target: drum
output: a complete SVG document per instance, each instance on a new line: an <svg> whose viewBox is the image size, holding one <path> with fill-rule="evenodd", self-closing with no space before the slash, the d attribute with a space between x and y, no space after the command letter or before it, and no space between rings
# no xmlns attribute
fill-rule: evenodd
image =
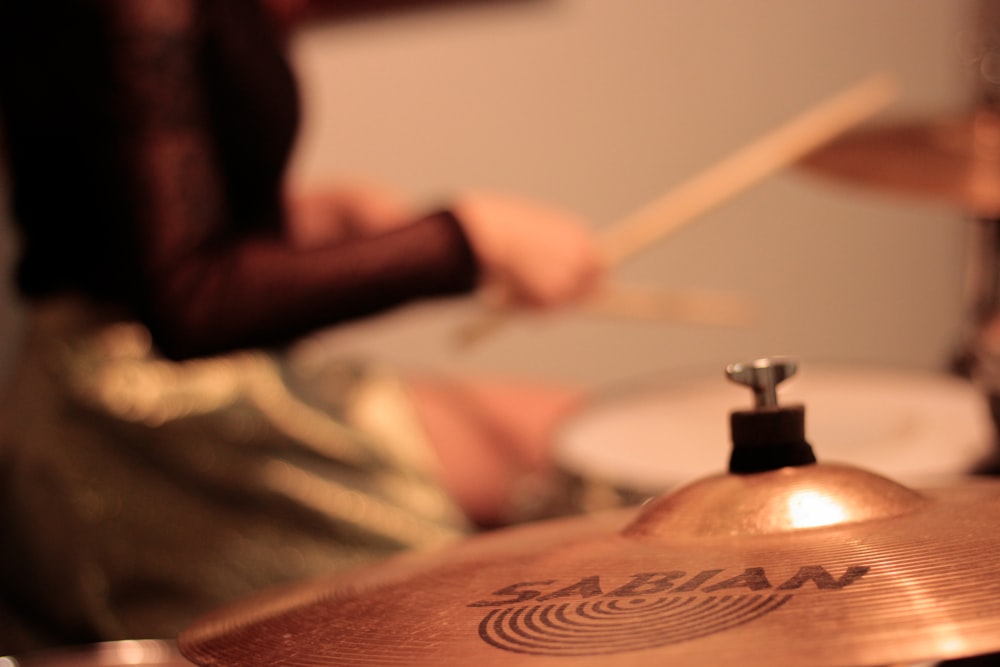
<svg viewBox="0 0 1000 667"><path fill-rule="evenodd" d="M0 657L0 667L125 667L129 666L144 667L192 667L192 663L182 657L173 641L161 640L124 640L104 642L80 647L49 649L14 657Z"/></svg>
<svg viewBox="0 0 1000 667"><path fill-rule="evenodd" d="M968 381L955 377L921 371L811 364L780 387L779 394L782 404L806 403L806 434L819 460L859 466L906 483L921 485L939 477L964 473L993 449L993 432L986 400ZM590 511L639 502L679 484L726 470L730 449L727 414L732 411L751 408L744 388L707 376L682 380L654 378L608 391L570 417L557 433L555 457L570 505Z"/></svg>

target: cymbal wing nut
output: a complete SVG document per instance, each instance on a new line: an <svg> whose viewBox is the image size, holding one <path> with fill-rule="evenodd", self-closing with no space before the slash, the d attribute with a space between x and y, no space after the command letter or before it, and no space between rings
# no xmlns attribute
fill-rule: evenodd
<svg viewBox="0 0 1000 667"><path fill-rule="evenodd" d="M797 372L797 363L791 359L775 357L758 359L752 362L731 364L726 368L726 375L732 381L750 388L754 395L754 409L749 411L735 411L730 414L730 428L733 446L729 467L730 473L743 474L767 471L789 466L807 465L816 462L815 455L805 437L804 406L778 406L777 385Z"/></svg>

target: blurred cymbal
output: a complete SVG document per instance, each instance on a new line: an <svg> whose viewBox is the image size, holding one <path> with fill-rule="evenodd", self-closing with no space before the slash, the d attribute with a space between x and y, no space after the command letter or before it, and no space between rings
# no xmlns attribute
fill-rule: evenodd
<svg viewBox="0 0 1000 667"><path fill-rule="evenodd" d="M225 667L335 665L519 665L597 666L618 660L634 666L736 664L748 667L883 665L975 655L1000 649L1000 581L994 560L1000 544L1000 482L980 479L919 492L849 466L814 464L750 474L719 475L700 480L639 508L522 526L470 539L442 552L409 554L373 567L265 595L208 616L180 635L181 652L198 664Z"/></svg>
<svg viewBox="0 0 1000 667"><path fill-rule="evenodd" d="M75 646L68 646L40 649L16 656L0 657L0 666L13 667L192 667L191 663L181 657L173 641L154 639L140 639L136 640L115 640Z"/></svg>
<svg viewBox="0 0 1000 667"><path fill-rule="evenodd" d="M985 218L1000 216L1000 115L986 110L955 117L922 122L905 123L887 127L865 129L846 134L810 154L800 162L801 166L816 173L841 179L847 182L922 199L946 203L972 215Z"/></svg>

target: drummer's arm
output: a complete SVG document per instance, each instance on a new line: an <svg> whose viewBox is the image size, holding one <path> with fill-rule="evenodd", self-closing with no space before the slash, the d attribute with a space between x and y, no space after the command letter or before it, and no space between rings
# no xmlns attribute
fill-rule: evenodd
<svg viewBox="0 0 1000 667"><path fill-rule="evenodd" d="M376 312L414 298L471 290L477 275L476 262L459 222L447 212L430 215L381 235L307 248L295 247L281 233L279 220L273 233L242 233L227 200L203 99L198 59L201 38L196 3L182 0L165 5L118 0L109 5L115 9L115 54L123 96L122 142L133 179L128 187L135 192L133 218L139 227L135 250L141 265L137 303L133 304L150 326L166 354L182 357L241 347L279 343L323 325ZM157 15L155 7L168 7L169 18Z"/></svg>

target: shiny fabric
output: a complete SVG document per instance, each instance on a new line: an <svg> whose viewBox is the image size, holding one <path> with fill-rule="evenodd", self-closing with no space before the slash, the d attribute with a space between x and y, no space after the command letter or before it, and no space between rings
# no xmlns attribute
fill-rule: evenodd
<svg viewBox="0 0 1000 667"><path fill-rule="evenodd" d="M434 482L434 461L397 378L385 371L352 361L305 366L266 351L250 351L179 363L155 355L146 329L77 300L62 299L35 309L25 357L0 416L0 600L0 620L0 655L46 644L67 644L125 638L172 637L198 615L258 589L372 561L402 550L440 544L463 535L469 529L460 511Z"/></svg>

